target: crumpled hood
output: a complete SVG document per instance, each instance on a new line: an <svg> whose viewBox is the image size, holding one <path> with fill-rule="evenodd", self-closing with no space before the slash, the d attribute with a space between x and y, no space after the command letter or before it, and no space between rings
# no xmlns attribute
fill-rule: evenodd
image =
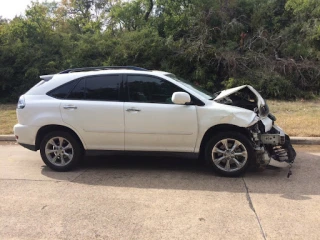
<svg viewBox="0 0 320 240"><path fill-rule="evenodd" d="M260 114L262 112L262 108L264 108L266 107L266 103L262 96L251 86L249 85L244 85L237 87L221 91L218 96L213 100L218 101L235 93L245 88L248 88L257 98L257 106L259 110Z"/></svg>

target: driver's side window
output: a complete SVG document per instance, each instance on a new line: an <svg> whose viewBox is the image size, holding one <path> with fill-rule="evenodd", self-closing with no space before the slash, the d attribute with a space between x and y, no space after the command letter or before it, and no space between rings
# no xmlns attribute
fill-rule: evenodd
<svg viewBox="0 0 320 240"><path fill-rule="evenodd" d="M131 102L154 103L165 104L173 104L171 100L172 94L175 92L181 91L186 92L170 82L166 80L146 75L127 75L128 97L128 101Z"/></svg>

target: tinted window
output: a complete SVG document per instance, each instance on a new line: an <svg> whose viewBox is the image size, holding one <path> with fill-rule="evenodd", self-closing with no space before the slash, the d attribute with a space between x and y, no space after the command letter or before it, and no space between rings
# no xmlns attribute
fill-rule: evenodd
<svg viewBox="0 0 320 240"><path fill-rule="evenodd" d="M64 99L74 87L76 83L76 81L71 81L49 92L48 91L48 95L53 97L55 98Z"/></svg>
<svg viewBox="0 0 320 240"><path fill-rule="evenodd" d="M107 75L103 76L97 76L91 77L86 79L86 99L91 100L96 100L113 101L117 101L119 100L120 90L121 81L122 81L119 75Z"/></svg>
<svg viewBox="0 0 320 240"><path fill-rule="evenodd" d="M79 82L68 96L67 98L69 99L80 100L85 98L85 79L81 79Z"/></svg>
<svg viewBox="0 0 320 240"><path fill-rule="evenodd" d="M120 91L122 87L122 83L121 76L117 75L103 75L98 76L94 76L83 78L79 82L72 91L67 98L70 99L75 99L79 100L84 99L88 100L107 101L119 101Z"/></svg>
<svg viewBox="0 0 320 240"><path fill-rule="evenodd" d="M138 75L128 75L128 81L129 101L134 102L162 103L168 104L172 104L171 98L173 93L179 91L185 91L168 81L154 77L150 76Z"/></svg>

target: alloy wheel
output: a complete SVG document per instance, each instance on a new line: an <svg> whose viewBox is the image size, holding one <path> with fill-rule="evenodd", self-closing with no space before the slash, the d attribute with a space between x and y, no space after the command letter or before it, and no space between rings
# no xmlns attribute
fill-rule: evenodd
<svg viewBox="0 0 320 240"><path fill-rule="evenodd" d="M230 138L226 138L221 140L216 143L212 150L212 160L216 167L217 167L223 171L228 172L232 172L240 170L246 163L248 159L248 153L246 147L240 141Z"/></svg>
<svg viewBox="0 0 320 240"><path fill-rule="evenodd" d="M74 154L74 150L72 145L66 138L60 137L52 137L46 144L45 149L45 153L47 158L50 162L56 166L64 166L71 162L72 161Z"/></svg>

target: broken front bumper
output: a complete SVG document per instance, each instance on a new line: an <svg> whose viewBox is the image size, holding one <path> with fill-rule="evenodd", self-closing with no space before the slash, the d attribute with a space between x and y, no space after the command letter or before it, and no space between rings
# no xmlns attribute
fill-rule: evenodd
<svg viewBox="0 0 320 240"><path fill-rule="evenodd" d="M285 134L283 130L279 126L274 125L270 131L264 134L261 134L260 139L264 146L265 150L264 158L264 162L271 166L277 167L281 167L281 168L290 166L294 162L296 155L296 153L291 143L289 136Z"/></svg>
<svg viewBox="0 0 320 240"><path fill-rule="evenodd" d="M288 135L285 135L285 143L277 148L273 148L273 149L269 165L276 167L280 167L282 168L290 166L294 161L296 156L296 153L291 143L290 139Z"/></svg>

